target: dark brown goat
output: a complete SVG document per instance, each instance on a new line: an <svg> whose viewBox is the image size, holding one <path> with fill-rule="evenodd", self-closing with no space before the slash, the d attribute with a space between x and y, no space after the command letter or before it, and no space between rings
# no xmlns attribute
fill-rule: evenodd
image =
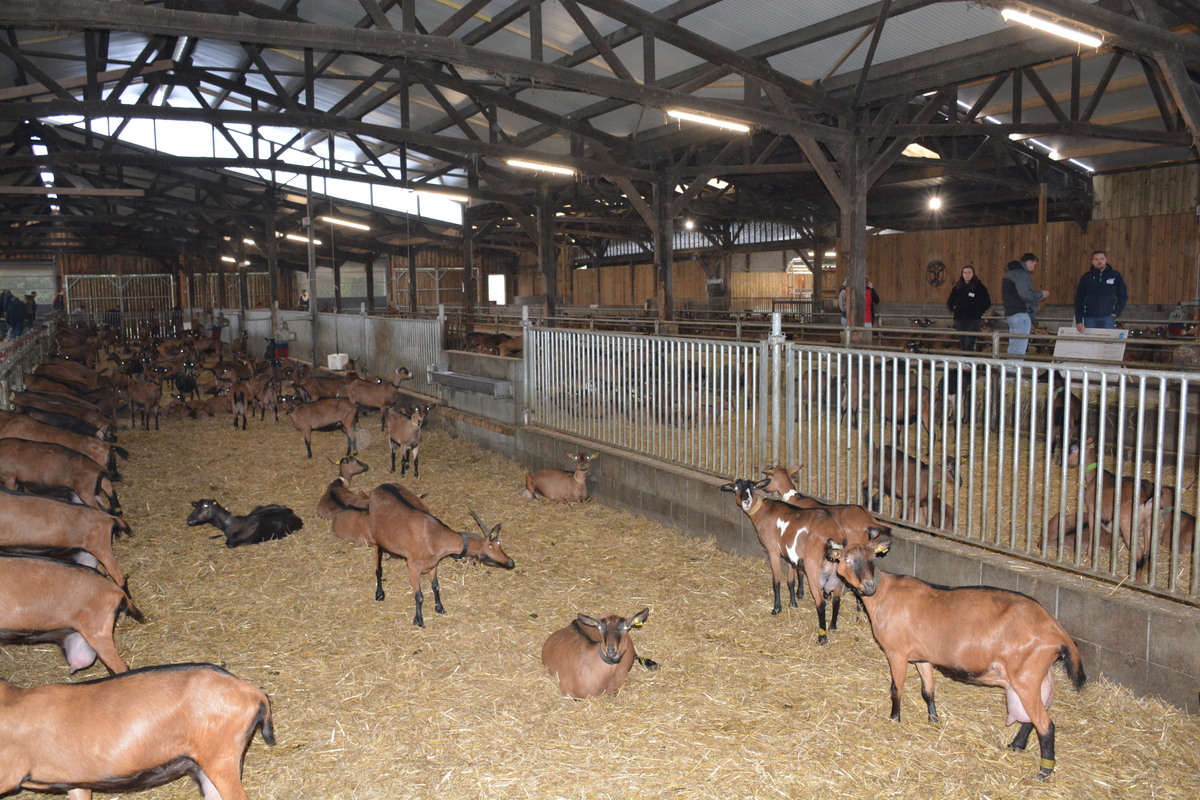
<svg viewBox="0 0 1200 800"><path fill-rule="evenodd" d="M11 397L14 410L24 413L29 413L39 419L89 435L96 435L108 441L115 441L115 426L112 419L99 412L94 404L83 405L78 398L33 392L14 392Z"/></svg>
<svg viewBox="0 0 1200 800"><path fill-rule="evenodd" d="M206 799L246 800L241 783L242 760L254 733L258 729L267 745L275 743L269 699L260 689L211 664L183 664L143 668L106 679L76 684L55 684L24 689L0 680L0 795L24 789L42 792L69 793L73 800L90 800L93 790L109 793L138 791L190 776L198 783Z"/></svg>
<svg viewBox="0 0 1200 800"><path fill-rule="evenodd" d="M890 445L886 445L874 450L868 464L868 474L862 483L864 506L878 509L878 493L888 494L903 501L901 515L911 518L923 499L927 500L930 494L937 496L940 490L951 491L959 482L953 462L947 460L938 466L932 466Z"/></svg>
<svg viewBox="0 0 1200 800"><path fill-rule="evenodd" d="M113 475L86 456L60 445L12 438L0 438L0 480L9 491L21 488L36 490L68 489L81 503L106 512L120 514L120 505L111 481Z"/></svg>
<svg viewBox="0 0 1200 800"><path fill-rule="evenodd" d="M347 440L347 455L353 454L357 449L355 429L358 413L356 404L346 398L328 398L300 404L295 396L285 396L284 401L287 412L295 428L302 433L305 442L307 457L312 458L311 440L313 431L323 431L342 430Z"/></svg>
<svg viewBox="0 0 1200 800"><path fill-rule="evenodd" d="M567 452L566 456L577 464L575 470L548 469L526 474L525 478L526 488L522 496L528 499L536 499L543 497L562 503L575 502L584 502L589 499L587 481L591 461L598 457L598 453L579 452L575 453Z"/></svg>
<svg viewBox="0 0 1200 800"><path fill-rule="evenodd" d="M248 515L234 515L212 499L202 499L192 503L193 509L187 520L187 526L210 524L222 531L226 540L226 547L231 548L284 538L303 527L303 521L290 509L281 505L256 506Z"/></svg>
<svg viewBox="0 0 1200 800"><path fill-rule="evenodd" d="M414 594L416 612L413 623L424 628L422 608L424 595L421 590L421 575L430 573L436 613L446 613L441 601L437 574L438 564L446 557L478 561L486 565L514 569L514 562L501 548L499 537L500 523L489 531L480 518L471 512L484 534L483 539L464 532L456 532L429 513L413 506L395 486L384 484L371 493L369 503L369 531L376 548L376 601L386 599L382 584L382 561L384 553L406 559L409 578Z"/></svg>
<svg viewBox="0 0 1200 800"><path fill-rule="evenodd" d="M415 478L419 478L419 453L422 430L432 407L428 405L418 405L406 412L392 408L384 409L383 420L388 436L391 459L391 472L395 472L397 450L401 452L401 476L406 473L411 454Z"/></svg>
<svg viewBox="0 0 1200 800"><path fill-rule="evenodd" d="M54 498L0 491L0 546L20 546L54 548L79 548L91 554L117 584L127 589L127 578L117 564L112 548L112 539L128 531L128 525L123 519L86 506L65 502Z"/></svg>
<svg viewBox="0 0 1200 800"><path fill-rule="evenodd" d="M625 685L630 668L636 660L650 668L658 666L653 662L638 658L634 644L629 635L633 628L641 627L649 617L650 609L646 608L629 619L610 614L598 619L580 614L568 625L552 633L543 646L540 658L550 673L557 676L560 689L564 694L579 699L617 692Z"/></svg>
<svg viewBox="0 0 1200 800"><path fill-rule="evenodd" d="M1008 702L1007 724L1021 723L1010 748L1024 750L1032 729L1037 730L1041 754L1040 775L1048 778L1055 766L1055 728L1048 711L1054 687L1053 664L1062 659L1076 689L1081 689L1086 679L1077 645L1055 618L1035 600L1016 592L985 587L938 588L913 577L892 575L877 569L876 557L887 553L891 540L882 538L868 546L835 542L827 544L827 558L836 564L837 573L859 595L871 621L874 637L886 655L891 671L891 718L898 722L908 663L916 665L930 722L937 722L934 688L934 669L969 683L1005 688Z"/></svg>
<svg viewBox="0 0 1200 800"><path fill-rule="evenodd" d="M129 667L117 652L112 636L118 615L123 611L140 622L144 617L123 590L109 579L91 568L40 557L8 555L0 557L0 642L27 644L53 642L62 648L71 672L90 667L97 658L113 673L125 672Z"/></svg>

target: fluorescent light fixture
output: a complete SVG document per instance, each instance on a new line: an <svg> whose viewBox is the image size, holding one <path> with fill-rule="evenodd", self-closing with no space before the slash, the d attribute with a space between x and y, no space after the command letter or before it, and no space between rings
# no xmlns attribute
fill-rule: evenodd
<svg viewBox="0 0 1200 800"><path fill-rule="evenodd" d="M942 206L942 202L940 198L936 196L934 196L929 199L928 203L930 210L939 210Z"/></svg>
<svg viewBox="0 0 1200 800"><path fill-rule="evenodd" d="M678 109L667 109L665 113L672 118L700 123L726 130L743 133L749 133L750 126L740 121L720 118Z"/></svg>
<svg viewBox="0 0 1200 800"><path fill-rule="evenodd" d="M252 239L248 238L245 238L241 241L245 244L251 246L256 246L256 242Z"/></svg>
<svg viewBox="0 0 1200 800"><path fill-rule="evenodd" d="M231 256L221 256L220 259L221 261L229 263L236 263L236 259Z"/></svg>
<svg viewBox="0 0 1200 800"><path fill-rule="evenodd" d="M1001 11L1002 18L1006 21L1018 22L1038 30L1062 37L1089 47L1098 48L1102 46L1103 42L1099 37L1082 31L1064 26L1043 18L1035 17L1012 8L1006 8Z"/></svg>
<svg viewBox="0 0 1200 800"><path fill-rule="evenodd" d="M414 192L419 195L446 200L454 202L466 204L470 203L472 198L468 196L449 194L420 190Z"/></svg>
<svg viewBox="0 0 1200 800"><path fill-rule="evenodd" d="M510 166L537 171L542 171L565 175L575 175L576 171L572 168L559 165L550 164L519 159L507 159L506 162Z"/></svg>
<svg viewBox="0 0 1200 800"><path fill-rule="evenodd" d="M371 230L370 226L360 223L325 215L318 218L329 223L345 227L363 231L367 231Z"/></svg>
<svg viewBox="0 0 1200 800"><path fill-rule="evenodd" d="M298 234L289 233L284 236L290 240L305 243L309 243L310 240L306 237ZM312 244L317 245L322 245L322 240L313 238Z"/></svg>
<svg viewBox="0 0 1200 800"><path fill-rule="evenodd" d="M902 151L902 155L915 158L925 158L940 159L940 155L936 152L913 141Z"/></svg>

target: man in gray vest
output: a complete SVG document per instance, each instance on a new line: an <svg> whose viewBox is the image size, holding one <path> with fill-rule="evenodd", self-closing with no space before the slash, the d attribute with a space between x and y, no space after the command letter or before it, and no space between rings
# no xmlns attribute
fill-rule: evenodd
<svg viewBox="0 0 1200 800"><path fill-rule="evenodd" d="M1049 290L1036 290L1033 285L1032 274L1038 262L1037 256L1032 253L1025 253L1019 261L1008 261L1005 275L1002 282L1002 295L1010 333L1019 335L1008 340L1008 353L1014 355L1025 355L1028 347L1028 339L1022 337L1029 334L1036 316L1039 303L1050 295Z"/></svg>

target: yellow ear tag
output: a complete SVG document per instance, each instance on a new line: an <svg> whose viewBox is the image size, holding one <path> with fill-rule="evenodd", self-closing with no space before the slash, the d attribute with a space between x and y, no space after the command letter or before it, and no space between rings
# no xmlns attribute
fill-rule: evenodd
<svg viewBox="0 0 1200 800"><path fill-rule="evenodd" d="M882 556L889 552L890 548L888 547L876 547L876 554Z"/></svg>

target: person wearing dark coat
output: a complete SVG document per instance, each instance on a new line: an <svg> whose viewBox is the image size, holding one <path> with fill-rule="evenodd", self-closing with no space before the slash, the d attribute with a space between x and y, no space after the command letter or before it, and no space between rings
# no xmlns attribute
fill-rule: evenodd
<svg viewBox="0 0 1200 800"><path fill-rule="evenodd" d="M8 334L6 338L10 340L15 340L21 338L24 334L26 318L26 308L24 303L14 297L9 304L5 317L8 327Z"/></svg>
<svg viewBox="0 0 1200 800"><path fill-rule="evenodd" d="M1128 300L1128 291L1123 278L1107 261L1106 252L1096 249L1093 253L1091 268L1080 278L1075 297L1075 320L1077 332L1083 333L1086 328L1113 329Z"/></svg>
<svg viewBox="0 0 1200 800"><path fill-rule="evenodd" d="M947 302L947 306L954 316L954 326L957 331L980 332L982 316L990 310L992 303L988 289L976 275L973 266L963 266L960 277L953 287ZM959 336L960 349L973 353L976 348L976 336Z"/></svg>

